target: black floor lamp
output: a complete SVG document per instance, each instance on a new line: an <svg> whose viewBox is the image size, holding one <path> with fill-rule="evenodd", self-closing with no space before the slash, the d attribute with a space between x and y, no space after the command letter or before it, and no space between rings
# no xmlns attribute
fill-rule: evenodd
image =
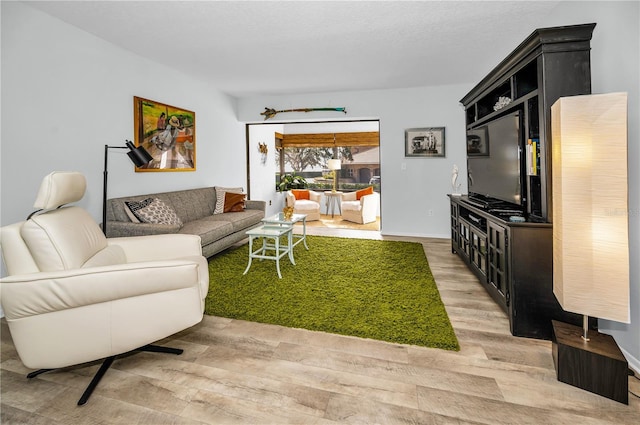
<svg viewBox="0 0 640 425"><path fill-rule="evenodd" d="M144 147L140 146L136 147L131 141L125 140L127 146L113 146L105 145L104 150L104 160L103 183L103 195L102 218L102 229L105 236L107 232L106 225L107 221L106 216L107 190L108 162L108 153L109 149L130 149L127 154L133 163L138 167L148 164L153 158Z"/></svg>

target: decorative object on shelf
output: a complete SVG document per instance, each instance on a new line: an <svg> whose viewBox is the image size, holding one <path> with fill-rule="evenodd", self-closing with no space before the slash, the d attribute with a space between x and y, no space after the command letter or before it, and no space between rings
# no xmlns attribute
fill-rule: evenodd
<svg viewBox="0 0 640 425"><path fill-rule="evenodd" d="M430 128L411 128L405 130L405 157L445 157L445 127L434 127Z"/></svg>
<svg viewBox="0 0 640 425"><path fill-rule="evenodd" d="M266 143L260 143L259 141L258 145L258 149L261 154L261 162L263 165L266 164L268 151L268 147Z"/></svg>
<svg viewBox="0 0 640 425"><path fill-rule="evenodd" d="M288 173L280 177L280 182L278 186L279 191L284 192L293 189L305 189L308 187L308 183L304 177L296 175L295 173Z"/></svg>
<svg viewBox="0 0 640 425"><path fill-rule="evenodd" d="M107 204L107 193L108 171L108 155L109 149L129 149L127 154L136 167L141 167L148 163L154 158L147 152L145 148L141 146L136 147L131 141L125 140L126 146L114 146L104 145L104 159L103 182L103 193L102 216L102 229L104 234L106 235L106 230L107 222L106 218Z"/></svg>
<svg viewBox="0 0 640 425"><path fill-rule="evenodd" d="M141 167L136 167L136 172L187 171L195 171L196 158L195 125L195 112L134 96L134 140L136 146L143 146L151 155L154 160Z"/></svg>
<svg viewBox="0 0 640 425"><path fill-rule="evenodd" d="M303 112L307 113L313 111L335 111L340 112L347 113L346 108L342 107L336 108L304 108L281 110L276 110L272 108L268 108L266 107L264 112L259 114L265 116L265 120L272 118L278 113L289 112Z"/></svg>
<svg viewBox="0 0 640 425"><path fill-rule="evenodd" d="M627 129L627 93L608 94L561 97L551 106L553 148L552 155L553 181L553 292L564 310L584 315L582 337L578 327L558 322L553 324L555 333L553 352L558 380L624 403L628 404L628 385L626 361L612 337L593 331L589 335L588 316L630 324L630 302L628 222Z"/></svg>
<svg viewBox="0 0 640 425"><path fill-rule="evenodd" d="M340 159L332 159L328 160L327 165L328 169L332 171L333 183L333 187L332 192L336 194L337 186L337 179L338 175L337 171L341 169L341 163Z"/></svg>
<svg viewBox="0 0 640 425"><path fill-rule="evenodd" d="M455 164L453 165L452 174L452 196L462 196L459 192L460 187L462 183L457 183L457 182L459 175L459 170L458 166Z"/></svg>
<svg viewBox="0 0 640 425"><path fill-rule="evenodd" d="M283 216L284 220L288 221L291 220L292 217L294 212L294 207L290 206L287 206L283 208Z"/></svg>
<svg viewBox="0 0 640 425"><path fill-rule="evenodd" d="M503 108L508 105L512 102L512 99L508 97L504 96L500 96L498 99L497 103L496 103L493 108L495 112Z"/></svg>

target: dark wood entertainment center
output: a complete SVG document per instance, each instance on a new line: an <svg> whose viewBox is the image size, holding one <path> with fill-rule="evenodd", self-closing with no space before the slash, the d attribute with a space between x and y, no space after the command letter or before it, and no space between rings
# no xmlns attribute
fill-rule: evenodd
<svg viewBox="0 0 640 425"><path fill-rule="evenodd" d="M559 97L591 93L590 56L590 42L595 24L537 29L462 99L466 115L466 129L469 134L481 131L494 121L516 111L520 112L519 162L520 178L519 203L512 203L472 193L468 196L450 196L452 252L456 253L464 260L493 298L509 316L511 333L516 336L551 339L552 331L552 319L581 326L582 316L564 311L555 298L552 288L552 259L551 132L551 106ZM494 106L505 98L509 99L503 107L494 110ZM491 140L485 140L488 144L487 157L491 152Z"/></svg>

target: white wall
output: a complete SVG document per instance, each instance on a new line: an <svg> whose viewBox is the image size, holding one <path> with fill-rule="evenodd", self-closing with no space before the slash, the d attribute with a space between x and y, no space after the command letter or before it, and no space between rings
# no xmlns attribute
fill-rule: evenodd
<svg viewBox="0 0 640 425"><path fill-rule="evenodd" d="M246 187L245 142L244 126L236 120L235 100L223 95L209 84L195 80L171 69L151 62L106 42L22 3L2 2L2 66L1 197L0 218L3 225L24 219L30 212L42 177L54 170L74 170L84 173L88 181L87 194L80 204L89 210L97 221L101 221L102 174L105 144L124 146L125 139L133 139L133 95L188 109L196 113L196 172L180 172L136 173L124 150L112 150L109 156L109 197L171 190L212 185Z"/></svg>
<svg viewBox="0 0 640 425"><path fill-rule="evenodd" d="M380 147L382 186L381 226L383 234L424 236L450 238L449 221L449 200L446 195L451 192L450 176L453 165L457 164L462 171L466 168L466 151L464 113L459 101L473 85L461 85L405 89L294 95L239 99L238 104L238 119L245 122L262 122L261 112L266 107L281 109L316 107L346 107L348 119L380 119ZM445 127L446 158L408 158L404 156L405 129L417 127ZM312 117L323 120L334 119L345 119L344 114L339 112L319 112ZM298 120L303 121L311 119L309 113L288 113L280 118L289 122ZM461 180L466 181L466 174L461 174ZM466 182L462 190L466 192Z"/></svg>
<svg viewBox="0 0 640 425"><path fill-rule="evenodd" d="M263 200L267 202L266 216L273 215L283 210L284 205L284 196L276 191L276 187L275 172L279 171L279 167L276 163L275 132L283 133L283 124L270 124L268 125L253 125L249 126L249 156L250 178L250 199L256 199ZM263 162L263 156L258 149L258 143L266 143L268 147L268 154Z"/></svg>

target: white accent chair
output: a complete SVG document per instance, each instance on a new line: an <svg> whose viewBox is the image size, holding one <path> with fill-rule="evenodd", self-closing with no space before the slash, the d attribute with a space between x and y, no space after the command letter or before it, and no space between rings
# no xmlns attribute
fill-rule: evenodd
<svg viewBox="0 0 640 425"><path fill-rule="evenodd" d="M86 190L86 178L78 172L54 172L44 177L34 207L40 210L31 214L27 220L0 228L0 247L8 276L0 279L0 301L19 357L27 368L40 369L26 376L31 378L50 370L105 359L102 365L78 402L84 405L116 356L136 350L181 354L183 350L150 344L199 323L202 319L209 282L207 261L201 254L200 236L174 234L107 239L94 219L81 207L63 205L81 200Z"/></svg>
<svg viewBox="0 0 640 425"><path fill-rule="evenodd" d="M380 202L380 195L376 192L363 196L358 201L355 190L354 192L343 193L341 196L341 211L343 220L364 224L376 221L378 209Z"/></svg>
<svg viewBox="0 0 640 425"><path fill-rule="evenodd" d="M294 214L306 214L306 221L320 220L320 205L322 194L308 189L309 195L309 199L297 199L291 190L286 192L286 205L294 208Z"/></svg>

